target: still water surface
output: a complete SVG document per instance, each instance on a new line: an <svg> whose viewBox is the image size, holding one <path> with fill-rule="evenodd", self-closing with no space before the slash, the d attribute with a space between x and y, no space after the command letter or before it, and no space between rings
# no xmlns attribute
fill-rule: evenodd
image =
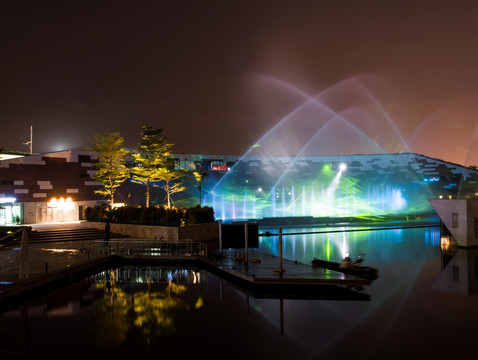
<svg viewBox="0 0 478 360"><path fill-rule="evenodd" d="M0 316L0 359L45 356L49 358L81 358L103 356L110 358L175 358L201 357L235 359L387 359L410 358L458 358L476 354L478 314L478 250L459 250L450 254L441 250L439 228L428 228L335 232L326 234L284 235L285 257L307 263L314 257L339 261L346 252L353 257L366 253L365 265L376 267L380 273L380 278L361 291L371 296L370 301L259 299L248 296L226 281L201 269L157 267L126 267L103 272L50 293ZM277 254L278 236L260 237L259 250ZM283 233L298 233L315 229L287 229Z"/></svg>

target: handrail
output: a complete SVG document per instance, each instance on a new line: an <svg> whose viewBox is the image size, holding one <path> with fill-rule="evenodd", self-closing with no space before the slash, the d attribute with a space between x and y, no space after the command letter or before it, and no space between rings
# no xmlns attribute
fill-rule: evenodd
<svg viewBox="0 0 478 360"><path fill-rule="evenodd" d="M88 257L93 254L98 255L116 255L124 257L132 257L136 258L141 257L191 257L189 256L207 257L207 245L199 242L185 241L168 241L153 239L118 239L120 240L96 241L85 248Z"/></svg>
<svg viewBox="0 0 478 360"><path fill-rule="evenodd" d="M17 234L25 230L26 228L24 227L22 227L16 231L12 233L7 235L0 239L0 246L3 245L7 244L12 241L14 241Z"/></svg>

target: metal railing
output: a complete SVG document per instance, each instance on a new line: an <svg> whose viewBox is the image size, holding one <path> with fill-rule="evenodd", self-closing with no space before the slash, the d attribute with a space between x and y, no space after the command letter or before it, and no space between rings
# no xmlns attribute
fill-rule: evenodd
<svg viewBox="0 0 478 360"><path fill-rule="evenodd" d="M93 255L115 255L134 258L143 257L168 257L177 258L194 256L207 258L207 245L199 242L185 241L181 241L147 240L138 239L134 240L128 239L126 240L95 241L93 244L88 245L85 250L88 256Z"/></svg>

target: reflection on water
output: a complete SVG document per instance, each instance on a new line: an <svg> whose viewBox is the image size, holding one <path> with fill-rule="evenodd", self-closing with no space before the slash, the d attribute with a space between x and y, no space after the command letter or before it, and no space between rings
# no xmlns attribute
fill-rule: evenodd
<svg viewBox="0 0 478 360"><path fill-rule="evenodd" d="M371 296L369 301L267 299L253 297L227 282L203 270L145 266L112 269L54 291L0 317L0 359L21 358L29 354L46 355L50 358L100 355L110 358L156 358L160 357L183 358L197 356L226 357L230 359L289 359L365 359L412 358L426 350L428 358L458 358L474 352L476 321L478 317L477 250L441 249L439 228L418 228L284 236L284 257L308 263L315 257L336 261L347 251L353 257L365 252L365 264L379 269L381 276L363 291ZM276 254L278 238L273 236L260 238L260 250ZM437 342L446 333L446 341ZM295 229L286 229L290 232L300 232Z"/></svg>
<svg viewBox="0 0 478 360"><path fill-rule="evenodd" d="M367 262L374 262L383 260L394 261L400 258L409 260L410 256L410 251L415 252L421 249L435 247L440 244L440 233L438 227L416 228L396 228L388 230L381 229L369 231L350 231L345 227L340 232L340 228L334 227L333 232L325 233L323 228L303 228L283 229L284 257L293 260L308 263L315 257L323 260L339 262L348 254L354 258L362 253L367 254ZM259 250L278 255L278 236L259 237ZM273 234L278 234L278 229L267 229Z"/></svg>
<svg viewBox="0 0 478 360"><path fill-rule="evenodd" d="M47 346L52 340L33 346L26 335L31 332L31 324L40 318L48 324L54 318L69 316L76 319L86 314L91 315L90 323L85 327L85 334L78 340L94 345L96 349L120 348L132 338L139 338L143 351L149 351L154 343L163 336L176 333L175 319L179 313L197 311L203 307L202 289L207 283L205 272L195 269L175 269L163 267L135 267L127 266L101 272L82 281L53 292L19 309L3 316L0 325L3 330L0 345L1 353L21 355L41 351L43 346ZM15 329L17 334L23 334L21 341L3 341L14 333L11 329ZM19 318L20 322L13 327L9 325L13 318ZM54 349L66 350L54 340ZM59 329L49 329L55 332Z"/></svg>
<svg viewBox="0 0 478 360"><path fill-rule="evenodd" d="M147 347L163 334L175 331L174 322L175 314L179 311L183 312L201 308L203 304L203 298L199 295L187 298L187 284L193 284L200 285L205 276L198 271L185 269L177 270L157 268L141 269L127 267L103 272L95 276L96 287L103 289L104 295L96 300L95 321L92 327L92 338L98 346L119 346L124 342L132 328L141 333L144 343Z"/></svg>
<svg viewBox="0 0 478 360"><path fill-rule="evenodd" d="M474 295L478 294L478 249L474 248L466 249L454 247L453 250L449 250L443 251L442 262L442 270L439 276L432 287L437 290L447 292L465 295Z"/></svg>

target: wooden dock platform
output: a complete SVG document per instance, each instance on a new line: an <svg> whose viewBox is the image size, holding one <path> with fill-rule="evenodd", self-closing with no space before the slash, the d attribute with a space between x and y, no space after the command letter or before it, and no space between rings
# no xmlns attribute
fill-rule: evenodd
<svg viewBox="0 0 478 360"><path fill-rule="evenodd" d="M282 264L283 272L279 271L279 261L278 257L272 255L249 249L248 254L248 262L244 261L244 249L236 249L232 250L223 250L222 256L216 260L206 260L210 265L216 267L222 271L256 284L312 284L331 285L354 286L366 286L371 285L371 281L342 273L313 266L309 264L283 259Z"/></svg>

